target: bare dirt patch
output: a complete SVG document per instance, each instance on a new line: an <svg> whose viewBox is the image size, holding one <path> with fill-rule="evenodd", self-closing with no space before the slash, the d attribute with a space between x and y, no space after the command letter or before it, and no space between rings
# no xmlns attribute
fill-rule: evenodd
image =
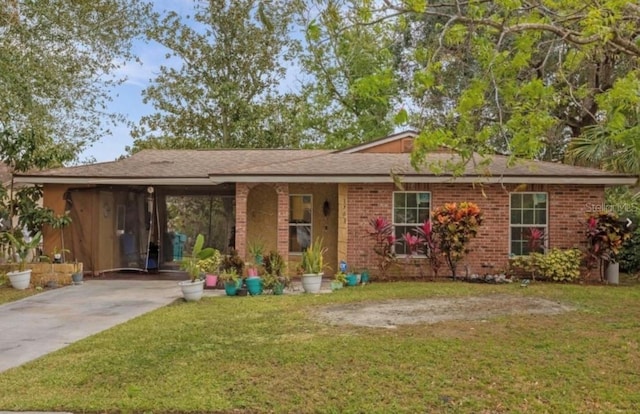
<svg viewBox="0 0 640 414"><path fill-rule="evenodd" d="M512 295L491 295L456 298L434 298L414 300L398 300L370 303L372 302L329 306L322 309L317 315L323 320L333 324L362 326L380 328L394 328L399 325L420 324L418 323L434 324L439 322L455 320L480 320L509 315L554 315L575 310L575 307L546 299L533 297L523 297Z"/></svg>

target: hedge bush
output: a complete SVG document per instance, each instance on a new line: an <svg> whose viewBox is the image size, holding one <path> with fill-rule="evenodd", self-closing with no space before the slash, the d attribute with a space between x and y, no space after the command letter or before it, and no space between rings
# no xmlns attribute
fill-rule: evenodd
<svg viewBox="0 0 640 414"><path fill-rule="evenodd" d="M640 221L639 223L640 217L637 216L630 219L634 222L635 229L632 233L631 238L624 243L618 255L618 260L620 264L620 270L627 273L636 273L640 272Z"/></svg>
<svg viewBox="0 0 640 414"><path fill-rule="evenodd" d="M544 253L533 253L527 256L521 256L513 260L512 265L514 268L526 272L533 278L537 280L544 280L562 282L571 282L579 280L580 276L580 267L583 257L583 253L578 249L562 249L554 248Z"/></svg>

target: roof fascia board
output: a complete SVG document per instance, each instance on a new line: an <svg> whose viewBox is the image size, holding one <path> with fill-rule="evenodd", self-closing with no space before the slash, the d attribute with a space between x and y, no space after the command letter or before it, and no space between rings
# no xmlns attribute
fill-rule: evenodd
<svg viewBox="0 0 640 414"><path fill-rule="evenodd" d="M39 184L83 184L106 185L217 185L223 182L230 182L253 183L257 182L274 183L393 183L394 179L390 175L366 176L328 176L324 175L266 176L262 175L224 176L217 175L209 178L97 178L75 177L47 177L43 176L23 177L16 177L14 183ZM634 185L638 182L636 177L611 177L564 177L558 176L550 177L528 176L495 176L491 177L479 176L463 176L459 177L443 176L400 176L400 181L408 183L475 183L498 184L519 184L523 183L536 184L628 185Z"/></svg>
<svg viewBox="0 0 640 414"><path fill-rule="evenodd" d="M495 176L491 177L481 176L462 176L458 177L446 176L406 176L398 175L401 182L410 183L483 183L492 184L496 183L515 184L527 183L534 184L582 184L605 185L634 185L638 180L634 177L566 177L556 176L549 177L523 176ZM252 183L256 182L283 183L392 183L396 181L389 175L365 176L322 176L318 175L272 176L223 176L217 175L210 178L216 182L235 182Z"/></svg>
<svg viewBox="0 0 640 414"><path fill-rule="evenodd" d="M107 185L205 185L220 184L213 181L209 178L200 177L194 178L181 178L177 177L167 178L116 178L76 177L62 177L40 176L21 176L14 179L14 183L43 184L84 184Z"/></svg>

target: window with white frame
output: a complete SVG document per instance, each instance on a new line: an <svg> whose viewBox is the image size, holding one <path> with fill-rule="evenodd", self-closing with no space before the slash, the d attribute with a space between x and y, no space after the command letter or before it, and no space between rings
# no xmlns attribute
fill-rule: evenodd
<svg viewBox="0 0 640 414"><path fill-rule="evenodd" d="M548 224L548 197L546 193L535 193L519 192L510 194L510 255L527 255L536 247L536 243L532 244L532 235L537 234L538 240L539 252L546 243L546 239Z"/></svg>
<svg viewBox="0 0 640 414"><path fill-rule="evenodd" d="M396 254L408 254L406 245L402 240L402 236L408 232L415 235L415 228L429 218L430 212L430 192L417 192L393 192L393 218L394 234L398 242L395 247Z"/></svg>
<svg viewBox="0 0 640 414"><path fill-rule="evenodd" d="M290 195L289 234L289 253L301 253L310 245L312 238L312 195L308 194L296 195Z"/></svg>

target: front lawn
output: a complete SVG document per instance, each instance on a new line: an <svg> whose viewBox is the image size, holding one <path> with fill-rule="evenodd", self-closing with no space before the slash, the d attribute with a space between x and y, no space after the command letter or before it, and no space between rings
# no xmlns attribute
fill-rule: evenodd
<svg viewBox="0 0 640 414"><path fill-rule="evenodd" d="M34 288L30 288L23 290L19 290L12 288L8 279L6 276L0 276L0 305L6 303L21 299L41 292Z"/></svg>
<svg viewBox="0 0 640 414"><path fill-rule="evenodd" d="M385 412L444 412L467 413L520 412L640 412L640 285L616 287L544 284L536 283L529 286L418 282L375 284L317 296L294 295L235 298L206 298L198 303L176 303L77 343L41 359L0 374L0 410L46 410L80 412ZM572 306L577 310L556 315L523 315L400 326L394 329L330 325L312 316L323 306L408 298L485 296L498 294L544 298Z"/></svg>

